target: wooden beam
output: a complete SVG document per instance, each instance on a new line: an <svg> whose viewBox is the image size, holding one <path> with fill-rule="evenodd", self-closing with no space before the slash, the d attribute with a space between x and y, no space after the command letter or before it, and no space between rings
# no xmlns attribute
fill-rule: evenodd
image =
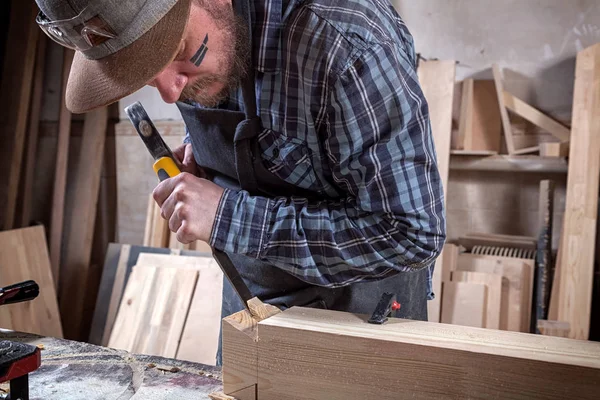
<svg viewBox="0 0 600 400"><path fill-rule="evenodd" d="M72 195L74 207L68 212L65 220L64 247L60 272L60 305L63 318L63 327L66 337L75 340L84 340L88 337L84 332L89 328L84 326L83 321L84 308L86 301L86 293L92 289L88 287L88 272L90 264L100 182L104 152L104 148L108 119L108 110L105 106L86 114Z"/></svg>
<svg viewBox="0 0 600 400"><path fill-rule="evenodd" d="M565 215L565 224L563 231L566 246L562 249L561 284L558 314L558 320L570 323L569 337L577 339L588 339L589 333L592 292L594 273L594 261L600 167L600 95L600 43L581 51L577 55L574 92L570 149Z"/></svg>
<svg viewBox="0 0 600 400"><path fill-rule="evenodd" d="M241 343L228 335L241 333L224 329L222 341L237 345L240 351L253 356L246 358L247 365L238 364L237 376L245 375L258 384L258 399L385 399L414 398L418 399L467 398L509 398L513 399L556 398L596 399L600 374L600 344L561 338L391 318L385 325L374 325L367 323L368 316L325 310L294 307L258 323L258 341L251 340ZM224 358L223 381L230 380L227 361Z"/></svg>
<svg viewBox="0 0 600 400"><path fill-rule="evenodd" d="M444 199L446 199L448 181L452 124L452 113L456 71L456 62L452 60L446 61L424 61L420 62L418 70L419 79L423 93L428 103L432 134L437 155L437 164L443 187ZM440 271L442 267L444 252L442 252L435 262L433 281L434 288L440 295L427 303L429 320L434 321L440 321L441 282Z"/></svg>
<svg viewBox="0 0 600 400"><path fill-rule="evenodd" d="M503 95L504 91L502 73L498 65L493 63L492 69L500 112L504 135L509 156L510 155L515 154L515 148L512 129L507 109L505 104Z"/></svg>
<svg viewBox="0 0 600 400"><path fill-rule="evenodd" d="M64 48L62 75L62 86L57 147L55 170L50 228L50 255L54 281L57 286L57 291L59 291L58 285L60 280L61 250L63 229L65 192L67 176L69 142L71 126L71 113L66 107L65 99L66 97L66 86L74 54L72 50Z"/></svg>
<svg viewBox="0 0 600 400"><path fill-rule="evenodd" d="M31 219L31 208L33 193L34 177L36 165L39 128L44 80L44 73L47 39L46 35L39 35L35 65L34 82L31 104L30 116L27 139L27 144L23 182L23 190L20 226L25 227L29 226Z"/></svg>
<svg viewBox="0 0 600 400"><path fill-rule="evenodd" d="M543 129L551 134L562 142L569 142L570 132L569 128L568 128L549 117L530 105L506 91L503 91L504 101L507 108L511 111L522 117L537 126Z"/></svg>

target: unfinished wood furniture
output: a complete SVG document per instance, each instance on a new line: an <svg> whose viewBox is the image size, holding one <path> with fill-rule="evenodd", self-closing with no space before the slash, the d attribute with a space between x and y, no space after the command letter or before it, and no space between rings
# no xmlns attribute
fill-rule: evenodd
<svg viewBox="0 0 600 400"><path fill-rule="evenodd" d="M303 399L351 400L356 399L456 399L460 398L481 399L493 398L534 399L569 398L597 399L600 376L600 344L569 339L391 318L385 325L367 324L368 316L333 311L294 307L257 322L247 310L223 319L223 371L224 393L240 400Z"/></svg>
<svg viewBox="0 0 600 400"><path fill-rule="evenodd" d="M22 229L0 232L0 286L6 286L28 280L33 280L38 283L40 294L36 299L26 302L0 306L0 328L11 329L18 331L38 334L60 338L63 336L60 317L50 265L45 234L43 226L38 226Z"/></svg>
<svg viewBox="0 0 600 400"><path fill-rule="evenodd" d="M499 105L495 90L495 84L493 80L481 80L465 79L462 84L462 95L458 136L455 145L456 150L451 154L479 154L483 155L498 154L501 148L502 129Z"/></svg>
<svg viewBox="0 0 600 400"><path fill-rule="evenodd" d="M509 110L546 131L547 131L562 142L569 142L570 133L569 129L505 90L503 83L502 72L497 64L493 64L492 68L501 118L504 135L508 152L511 155L532 153L540 150L540 146L534 146L521 149L517 149L514 142L513 133L509 116Z"/></svg>
<svg viewBox="0 0 600 400"><path fill-rule="evenodd" d="M560 282L560 291L558 309L558 320L569 323L570 329L569 338L587 339L589 334L594 262L600 168L600 91L600 43L581 51L577 55L569 158L570 162L567 183L565 221L562 232L564 245L561 249Z"/></svg>
<svg viewBox="0 0 600 400"><path fill-rule="evenodd" d="M456 69L456 62L452 60L445 61L420 61L418 69L418 75L422 90L428 104L432 133L437 156L437 164L443 187L444 198L446 198L449 171L450 149L452 125L452 114ZM440 272L444 256L443 250L436 262L433 279L433 291L437 294L436 298L428 302L428 311L429 319L433 321L440 321L440 306L442 287Z"/></svg>

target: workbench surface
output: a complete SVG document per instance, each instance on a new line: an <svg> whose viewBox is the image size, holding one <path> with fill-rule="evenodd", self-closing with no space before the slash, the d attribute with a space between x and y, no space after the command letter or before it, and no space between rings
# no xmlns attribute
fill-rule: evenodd
<svg viewBox="0 0 600 400"><path fill-rule="evenodd" d="M207 399L209 393L222 390L221 373L218 367L152 356L140 355L84 343L8 331L0 331L0 340L10 340L41 346L42 364L40 368L30 375L30 400L58 399L65 400L83 399L88 400L147 400L170 399L186 400ZM8 390L8 384L1 384L0 389Z"/></svg>

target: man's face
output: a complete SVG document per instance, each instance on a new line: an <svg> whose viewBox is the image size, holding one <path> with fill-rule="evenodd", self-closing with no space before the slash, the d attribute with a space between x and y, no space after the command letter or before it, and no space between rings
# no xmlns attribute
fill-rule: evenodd
<svg viewBox="0 0 600 400"><path fill-rule="evenodd" d="M234 14L230 0L193 0L188 23L177 56L172 62L148 84L157 88L165 102L172 103L176 101L193 100L207 107L214 107L226 97L230 90L236 87L247 71L249 61L250 45L245 22Z"/></svg>

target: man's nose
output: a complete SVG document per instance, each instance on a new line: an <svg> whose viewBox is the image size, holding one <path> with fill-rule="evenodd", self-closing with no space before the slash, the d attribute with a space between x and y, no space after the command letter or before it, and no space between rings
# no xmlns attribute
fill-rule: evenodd
<svg viewBox="0 0 600 400"><path fill-rule="evenodd" d="M157 88L164 102L169 103L174 103L179 99L181 94L187 83L187 77L174 71L169 68L167 68L158 75L148 84Z"/></svg>

